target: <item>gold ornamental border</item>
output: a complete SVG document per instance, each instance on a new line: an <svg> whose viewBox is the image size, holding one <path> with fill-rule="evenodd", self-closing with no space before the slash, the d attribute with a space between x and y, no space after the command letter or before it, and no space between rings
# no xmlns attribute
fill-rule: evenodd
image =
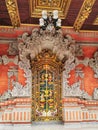
<svg viewBox="0 0 98 130"><path fill-rule="evenodd" d="M34 121L50 121L52 120L57 121L61 120L62 122L62 97L61 99L62 93L62 84L61 86L62 78L62 67L64 64L58 59L56 55L52 53L52 51L46 49L44 50L39 54L38 55L35 59L31 61L32 69L32 103L31 120ZM54 116L38 116L36 112L38 106L40 106L40 91L39 86L40 88L40 82L38 81L39 79L39 72L44 69L46 68L48 70L50 70L54 72L55 73L56 81L54 79L53 83L54 82L55 89L53 90L54 92L54 103L57 103L57 108L56 106L58 113L58 114ZM57 81L57 73L59 78ZM50 67L51 65L51 69ZM40 109L39 110L40 112Z"/></svg>
<svg viewBox="0 0 98 130"><path fill-rule="evenodd" d="M20 25L20 20L18 8L17 4L17 0L5 0L7 9L12 23L13 28L14 27L19 27Z"/></svg>
<svg viewBox="0 0 98 130"><path fill-rule="evenodd" d="M76 19L74 25L74 29L77 31L79 31L81 28L86 19L87 19L92 11L92 8L96 0L84 0L83 4Z"/></svg>
<svg viewBox="0 0 98 130"><path fill-rule="evenodd" d="M31 17L35 17L40 18L41 16L42 9L43 10L47 10L47 12L52 12L54 10L58 10L59 12L59 17L63 19L65 19L68 12L69 7L71 3L71 0L58 0L50 1L49 3L49 0L43 1L45 0L30 0L30 7ZM53 2L56 4L51 3Z"/></svg>

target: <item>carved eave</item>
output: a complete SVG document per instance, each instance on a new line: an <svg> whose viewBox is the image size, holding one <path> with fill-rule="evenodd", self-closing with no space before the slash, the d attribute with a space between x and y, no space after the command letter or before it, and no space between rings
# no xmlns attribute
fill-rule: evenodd
<svg viewBox="0 0 98 130"><path fill-rule="evenodd" d="M12 23L13 27L19 27L20 25L20 19L18 10L17 1L15 0L6 0L6 4L9 15Z"/></svg>
<svg viewBox="0 0 98 130"><path fill-rule="evenodd" d="M86 19L88 18L90 13L91 13L92 9L93 6L96 0L84 0L83 4L77 17L74 24L74 29L77 31L79 31L81 28Z"/></svg>

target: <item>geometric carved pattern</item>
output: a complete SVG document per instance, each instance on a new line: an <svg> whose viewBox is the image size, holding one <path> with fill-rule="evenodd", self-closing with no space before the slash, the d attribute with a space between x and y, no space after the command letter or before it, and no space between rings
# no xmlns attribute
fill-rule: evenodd
<svg viewBox="0 0 98 130"><path fill-rule="evenodd" d="M60 19L61 18L65 18L67 14L71 1L72 0L30 0L31 10L31 17L40 17L41 15L42 10L47 10L48 13L53 11L54 10L58 10L59 12Z"/></svg>
<svg viewBox="0 0 98 130"><path fill-rule="evenodd" d="M6 4L8 12L10 16L10 17L13 27L19 27L20 25L20 21L18 9L16 0L6 0Z"/></svg>
<svg viewBox="0 0 98 130"><path fill-rule="evenodd" d="M83 24L88 17L92 10L92 8L96 0L84 0L84 2L77 17L75 22L74 25L75 30L78 31L80 30Z"/></svg>

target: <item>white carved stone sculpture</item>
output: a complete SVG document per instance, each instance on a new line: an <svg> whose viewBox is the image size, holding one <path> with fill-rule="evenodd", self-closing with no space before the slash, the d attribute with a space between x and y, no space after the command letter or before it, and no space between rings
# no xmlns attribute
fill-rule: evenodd
<svg viewBox="0 0 98 130"><path fill-rule="evenodd" d="M63 87L66 89L63 91L65 92L64 95L64 97L77 97L86 99L90 99L88 100L92 99L92 96L88 95L88 93L83 90L80 89L81 82L80 81L75 83L70 86L68 83L68 82L69 81L65 82ZM66 87L64 87L64 86L65 86Z"/></svg>
<svg viewBox="0 0 98 130"><path fill-rule="evenodd" d="M76 50L75 55L78 56L83 56L83 51L80 45L78 44L76 44Z"/></svg>
<svg viewBox="0 0 98 130"><path fill-rule="evenodd" d="M0 55L0 65L2 65L2 57Z"/></svg>
<svg viewBox="0 0 98 130"><path fill-rule="evenodd" d="M9 43L9 47L7 51L8 51L9 55L18 55L18 43L16 42L12 42L14 43Z"/></svg>
<svg viewBox="0 0 98 130"><path fill-rule="evenodd" d="M71 70L74 70L76 66L77 65L75 60L75 56L73 55L74 56L70 56L69 58L65 63L65 68L64 66L65 70L63 73L63 97L77 97L86 99L90 99L88 100L92 99L92 96L91 96L86 92L85 91L80 89L81 83L81 81L76 82L71 85L69 85L68 77L69 79L71 75L70 74ZM81 76L82 78L83 73Z"/></svg>
<svg viewBox="0 0 98 130"><path fill-rule="evenodd" d="M13 81L12 80L13 89L11 93L12 95L12 97L24 97L29 96L30 98L31 95L30 86L27 86L27 83L26 86L21 85L19 82Z"/></svg>
<svg viewBox="0 0 98 130"><path fill-rule="evenodd" d="M10 99L12 97L11 92L11 90L7 90L7 91L2 94L4 95L1 95L0 99L2 100L0 101Z"/></svg>
<svg viewBox="0 0 98 130"><path fill-rule="evenodd" d="M30 37L28 33L24 33L22 36L22 38L19 38L19 46L18 44L20 59L22 60L23 58L28 56L28 55L33 59L44 49L48 49L52 51L53 53L57 55L60 60L62 60L64 57L69 58L75 51L75 46L74 44L75 42L70 35L68 35L66 36L66 40L63 39L65 39L62 34L62 32L63 31L59 30L55 32L54 30L50 32L48 30L42 31L44 30L39 30L35 28L35 29L32 30L32 35L31 33Z"/></svg>
<svg viewBox="0 0 98 130"><path fill-rule="evenodd" d="M21 88L23 92L23 88L30 91L29 92L31 93L32 81L32 76L30 68L30 60L34 59L42 50L47 49L51 50L60 60L63 60L65 56L66 58L69 62L73 59L74 61L75 46L75 42L70 35L66 35L66 39L65 36L64 38L61 30L56 31L54 30L50 31L46 29L45 31L41 30L38 29L38 28L34 28L36 29L33 29L31 35L29 35L26 31L22 36L22 37L18 39L19 44L18 42L19 56L21 61L19 61L19 67L24 70L24 76L26 79L26 85L24 87L19 83L14 84L13 95L15 95L15 92L18 96L22 94L19 94L18 91L20 85L20 90ZM68 64L68 67L70 67L70 69L74 68L74 63L70 63L71 65ZM25 93L24 95L26 96L26 93L24 92ZM28 57L30 58L27 58Z"/></svg>
<svg viewBox="0 0 98 130"><path fill-rule="evenodd" d="M10 62L13 62L16 66L18 63L18 56L13 57L15 58L10 58L6 55L3 55L2 58L3 64L6 65Z"/></svg>
<svg viewBox="0 0 98 130"><path fill-rule="evenodd" d="M9 57L8 59L7 55L3 55L2 58L4 66L5 65L9 63Z"/></svg>
<svg viewBox="0 0 98 130"><path fill-rule="evenodd" d="M94 89L93 95L93 99L98 100L98 87Z"/></svg>
<svg viewBox="0 0 98 130"><path fill-rule="evenodd" d="M95 72L94 77L97 78L98 78L98 51L96 51L94 55L94 58L91 58L89 62L89 65L93 70Z"/></svg>

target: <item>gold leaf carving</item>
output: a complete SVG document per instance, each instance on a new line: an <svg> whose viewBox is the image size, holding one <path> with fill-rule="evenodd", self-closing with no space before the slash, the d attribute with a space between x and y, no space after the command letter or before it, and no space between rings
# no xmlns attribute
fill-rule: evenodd
<svg viewBox="0 0 98 130"><path fill-rule="evenodd" d="M78 15L74 24L74 27L76 31L79 31L81 28L86 19L88 18L90 13L91 13L92 9L93 6L96 0L84 0L84 2L82 6Z"/></svg>
<svg viewBox="0 0 98 130"><path fill-rule="evenodd" d="M30 6L31 10L30 8L31 12L31 17L39 17L37 18L41 17L41 14L42 10L47 10L47 12L52 12L54 10L58 10L59 12L59 17L61 18L65 18L67 14L71 1L72 0L30 0Z"/></svg>
<svg viewBox="0 0 98 130"><path fill-rule="evenodd" d="M12 23L13 27L19 27L20 25L20 19L18 9L16 0L6 0L6 4L9 15Z"/></svg>

